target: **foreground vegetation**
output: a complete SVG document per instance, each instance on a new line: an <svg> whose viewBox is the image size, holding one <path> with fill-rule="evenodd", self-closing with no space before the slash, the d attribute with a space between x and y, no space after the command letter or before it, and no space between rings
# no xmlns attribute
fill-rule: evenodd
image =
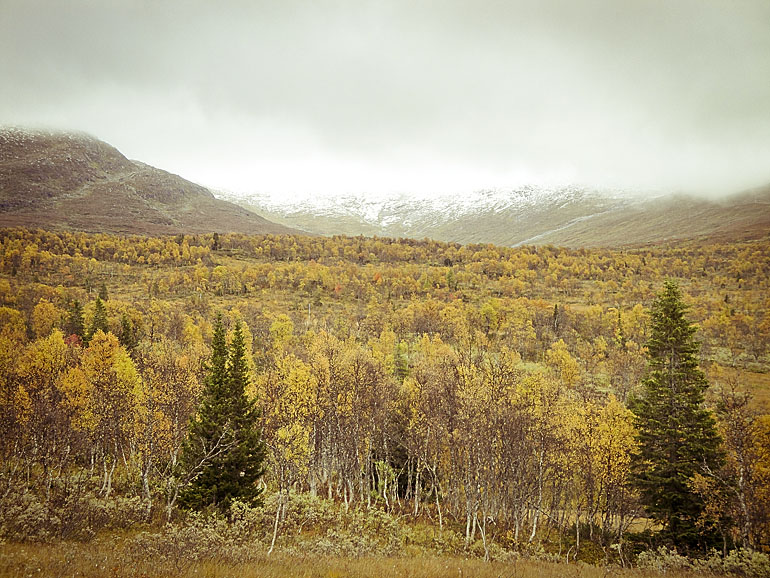
<svg viewBox="0 0 770 578"><path fill-rule="evenodd" d="M393 558L371 557L348 559L332 557L278 555L273 557L259 556L248 563L228 564L218 560L192 562L181 567L171 563L127 557L112 543L99 542L88 545L63 545L38 547L34 550L24 546L6 547L0 546L0 576L11 578L34 576L64 576L133 578L150 576L162 578L225 578L236 576L247 578L379 578L386 576L400 578L471 577L486 578L650 578L661 576L661 571L654 569L635 569L603 568L586 565L567 567L563 564L532 561L493 562L444 556L424 556L417 558ZM679 569L664 573L671 578L692 578L705 575L702 571Z"/></svg>
<svg viewBox="0 0 770 578"><path fill-rule="evenodd" d="M15 578L31 576L80 576L86 578L134 578L138 577L221 578L236 576L247 578L380 578L384 576L410 578L458 577L471 576L481 578L650 578L662 575L659 571L652 569L644 570L594 567L589 565L566 567L562 564L531 561L491 562L445 556L424 556L417 558L393 558L371 557L348 559L333 557L279 555L271 557L261 555L248 562L228 564L218 560L195 561L179 566L173 563L144 558L136 559L110 541L99 541L88 545L76 544L55 545L32 548L28 546L0 546L0 576ZM672 578L690 578L704 574L688 570L676 570L665 573Z"/></svg>
<svg viewBox="0 0 770 578"><path fill-rule="evenodd" d="M235 502L226 515L190 515L184 522L157 529L136 524L128 528L103 531L93 540L56 542L47 544L13 543L0 544L0 576L92 576L96 577L199 576L408 576L412 577L459 576L532 577L536 576L605 577L651 577L663 574L683 578L698 575L722 576L729 575L758 578L770 577L770 559L767 555L745 550L733 552L726 559L715 553L704 559L692 561L664 548L640 554L635 569L611 563L602 552L593 564L569 563L574 547L566 548L560 553L547 553L540 547L517 553L496 549L494 559L486 562L479 555L483 547L477 543L470 549L464 548L461 528L440 530L426 520L414 522L391 516L378 511L346 511L340 504L303 494L290 496L286 519L286 532L281 550L269 554L272 515L269 508L250 508ZM275 494L268 499L269 504L279 498Z"/></svg>
<svg viewBox="0 0 770 578"><path fill-rule="evenodd" d="M189 518L177 508L189 476L180 457L207 378L215 311L222 311L230 337L238 334L267 452L267 472L261 483L269 502L256 513L259 531L249 555L314 552L318 556L400 556L416 545L416 555L476 556L501 561L522 556L627 566L664 543L648 522L644 503L632 481L631 463L639 444L635 418L625 404L636 395L647 366L644 344L650 340L649 308L665 277L677 278L690 305L689 316L700 324L701 359L712 385L707 397L721 436L723 457L679 487L703 502L691 525L713 542L693 542L691 554L707 557L709 544L725 552L742 546L760 550L770 545L770 422L761 402L767 396L770 242L621 250L569 251L549 247L511 249L389 239L219 236L144 238L6 230L1 232L0 293L0 535L12 541L90 540L107 532L128 532L126 552L136 551L139 528L154 535L154 545L185 531L197 536L196 524L221 523ZM293 522L293 507L320 497L299 522ZM346 528L377 528L366 538ZM147 558L165 565L161 554Z"/></svg>

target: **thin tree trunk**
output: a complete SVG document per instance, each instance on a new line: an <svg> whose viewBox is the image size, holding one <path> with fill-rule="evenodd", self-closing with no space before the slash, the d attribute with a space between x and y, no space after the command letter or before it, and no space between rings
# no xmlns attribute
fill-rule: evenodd
<svg viewBox="0 0 770 578"><path fill-rule="evenodd" d="M415 476L414 511L415 518L418 514L419 509L420 491L420 481L421 473L420 462L418 458L418 465Z"/></svg>
<svg viewBox="0 0 770 578"><path fill-rule="evenodd" d="M434 480L434 487L435 499L437 510L439 520L439 524L440 530L443 530L443 519L441 507L439 498L439 494L438 487Z"/></svg>
<svg viewBox="0 0 770 578"><path fill-rule="evenodd" d="M279 492L278 503L275 516L273 533L270 547L267 553L268 557L271 554L274 548L277 537L281 507L282 497L281 490L279 487Z"/></svg>

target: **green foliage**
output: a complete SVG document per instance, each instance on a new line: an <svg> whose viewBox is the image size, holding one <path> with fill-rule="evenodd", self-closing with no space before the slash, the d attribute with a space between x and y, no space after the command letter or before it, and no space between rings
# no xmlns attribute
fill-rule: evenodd
<svg viewBox="0 0 770 578"><path fill-rule="evenodd" d="M107 315L106 309L102 300L98 295L97 297L94 306L93 318L85 337L84 341L89 342L98 331L106 333L109 331Z"/></svg>
<svg viewBox="0 0 770 578"><path fill-rule="evenodd" d="M254 400L248 398L246 391L249 384L243 333L240 324L237 324L228 351L222 319L220 314L215 323L209 372L198 413L191 422L188 439L183 448L181 459L182 468L191 476L190 482L182 491L179 498L181 507L199 511L211 506L225 512L236 499L251 505L259 505L262 489L256 484L264 472L263 464L265 451L259 427L259 414Z"/></svg>
<svg viewBox="0 0 770 578"><path fill-rule="evenodd" d="M720 441L711 412L704 405L704 393L708 384L698 365L698 344L693 338L696 328L684 317L687 310L676 282L668 281L651 308L652 328L648 344L649 367L640 394L631 400L630 409L635 413L640 449L635 458L633 473L648 513L664 526L659 537L685 548L694 548L708 543L709 537L702 525L703 500L692 488L695 475L716 472L721 463Z"/></svg>
<svg viewBox="0 0 770 578"><path fill-rule="evenodd" d="M189 514L182 524L169 524L160 532L145 531L137 535L132 542L132 553L134 557L141 560L154 559L161 563L171 563L177 570L182 570L199 561L216 559L219 563L242 564L253 560L264 554L259 542L263 535L263 518L261 510L252 508L234 499L227 510L206 515L195 511Z"/></svg>
<svg viewBox="0 0 770 578"><path fill-rule="evenodd" d="M770 557L765 553L749 549L740 549L732 550L724 557L719 553L713 550L708 557L700 559L692 559L678 553L675 549L670 549L662 546L655 550L641 552L637 558L637 566L642 569L654 570L658 573L663 574L680 571L690 571L697 575L709 574L714 575L738 576L746 578L770 578Z"/></svg>
<svg viewBox="0 0 770 578"><path fill-rule="evenodd" d="M712 571L741 576L748 578L770 578L770 556L766 553L756 551L750 549L745 548L730 551L726 557L722 558L717 555L711 557L722 563L721 567L717 564Z"/></svg>
<svg viewBox="0 0 770 578"><path fill-rule="evenodd" d="M135 327L126 314L124 313L121 318L121 329L119 337L120 344L124 346L129 351L133 351L138 346L138 341Z"/></svg>
<svg viewBox="0 0 770 578"><path fill-rule="evenodd" d="M51 489L47 500L28 492L21 492L16 489L5 494L0 501L0 539L11 539L22 542L37 542L64 539L85 541L93 538L99 531L109 530L127 529L141 525L144 519L144 509L139 498L133 497L115 497L107 499L92 491L81 492L70 483L56 483Z"/></svg>
<svg viewBox="0 0 770 578"><path fill-rule="evenodd" d="M644 569L650 569L662 574L668 573L674 571L690 570L693 568L691 560L680 554L675 549L669 550L666 546L661 546L657 550L645 551L640 553L637 558L637 567Z"/></svg>
<svg viewBox="0 0 770 578"><path fill-rule="evenodd" d="M82 338L85 336L85 325L82 306L79 300L75 299L70 305L66 326L66 331L68 335L76 335Z"/></svg>

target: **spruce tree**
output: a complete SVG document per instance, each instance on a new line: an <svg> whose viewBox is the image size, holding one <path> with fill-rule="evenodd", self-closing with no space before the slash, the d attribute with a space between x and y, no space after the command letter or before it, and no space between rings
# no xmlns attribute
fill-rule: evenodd
<svg viewBox="0 0 770 578"><path fill-rule="evenodd" d="M704 394L708 384L698 365L699 344L694 338L695 328L685 317L687 310L676 282L666 281L663 290L654 301L651 311L651 335L648 342L648 370L639 394L630 400L629 407L635 413L640 449L634 460L633 477L649 516L663 525L659 537L664 541L689 551L707 545L711 538L700 522L704 508L703 500L692 489L692 481L695 475L717 470L722 460L719 438L711 412L704 405Z"/></svg>
<svg viewBox="0 0 770 578"><path fill-rule="evenodd" d="M133 324L126 314L124 313L121 318L121 329L119 337L120 343L130 352L136 349L138 342L135 328L134 328Z"/></svg>
<svg viewBox="0 0 770 578"><path fill-rule="evenodd" d="M235 497L244 502L251 504L259 503L262 490L256 483L264 473L265 448L262 441L259 420L260 415L254 399L250 399L247 394L249 383L248 367L246 361L245 342L240 323L236 323L230 346L227 370L227 388L230 400L231 419L237 436L237 445L225 455L224 468L220 473L220 482L219 487L221 495Z"/></svg>
<svg viewBox="0 0 770 578"><path fill-rule="evenodd" d="M259 414L254 401L247 397L248 376L243 335L240 325L236 325L233 338L228 352L222 318L218 315L214 329L211 358L208 369L208 375L197 415L191 421L189 434L180 459L181 468L192 475L191 481L180 493L179 503L185 509L202 510L212 506L225 511L234 499L253 505L260 504L261 490L256 483L264 472L263 465L265 452L258 423Z"/></svg>
<svg viewBox="0 0 770 578"><path fill-rule="evenodd" d="M85 335L83 311L80 301L76 299L71 303L66 326L67 333L70 335L76 335L82 339Z"/></svg>
<svg viewBox="0 0 770 578"><path fill-rule="evenodd" d="M97 296L95 303L93 318L87 333L85 341L90 341L93 336L100 330L106 333L109 331L106 309L103 302L99 296Z"/></svg>

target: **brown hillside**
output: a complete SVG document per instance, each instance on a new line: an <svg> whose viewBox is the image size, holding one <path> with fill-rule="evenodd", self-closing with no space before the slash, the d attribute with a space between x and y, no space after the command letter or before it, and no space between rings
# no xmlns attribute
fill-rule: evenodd
<svg viewBox="0 0 770 578"><path fill-rule="evenodd" d="M0 226L32 226L45 228L133 234L163 234L221 232L238 232L254 234L298 232L286 227L273 223L251 211L215 197L205 188L165 171L128 159L113 147L86 134L35 132L13 129L0 130Z"/></svg>

